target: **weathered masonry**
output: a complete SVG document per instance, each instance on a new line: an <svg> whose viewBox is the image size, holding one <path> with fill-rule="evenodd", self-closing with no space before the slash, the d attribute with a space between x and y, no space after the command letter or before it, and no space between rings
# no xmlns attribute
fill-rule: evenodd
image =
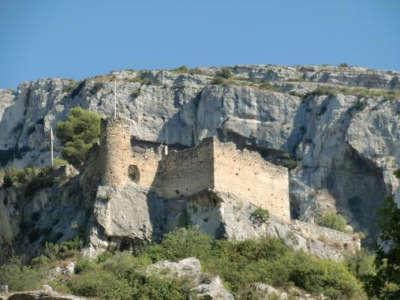
<svg viewBox="0 0 400 300"><path fill-rule="evenodd" d="M288 169L265 161L258 152L246 150L240 150L232 143L223 143L214 138L208 138L204 140L196 147L179 151L170 151L168 155L162 154L161 147L145 147L135 151L135 141L131 141L129 129L122 120L108 120L103 124L101 145L103 154L102 161L104 165L103 184L117 187L122 186L130 179L142 186L154 191L165 198L187 197L206 190L211 190L233 194L243 200L266 209L274 216L286 221L290 220Z"/></svg>

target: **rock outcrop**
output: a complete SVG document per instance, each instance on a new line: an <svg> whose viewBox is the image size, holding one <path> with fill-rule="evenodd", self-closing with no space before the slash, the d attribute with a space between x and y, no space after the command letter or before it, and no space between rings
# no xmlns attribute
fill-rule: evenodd
<svg viewBox="0 0 400 300"><path fill-rule="evenodd" d="M147 269L147 275L156 274L159 276L168 276L177 280L181 280L187 282L191 288L191 293L192 291L197 299L233 300L234 299L233 295L226 290L220 277L218 276L210 278L211 277L201 272L201 265L199 260L193 257L183 259L177 262L161 261L149 266Z"/></svg>
<svg viewBox="0 0 400 300"><path fill-rule="evenodd" d="M87 255L93 256L108 249L133 250L139 245L147 242L158 241L164 233L182 226L193 226L215 238L233 240L240 240L271 237L280 239L291 248L311 253L321 258L337 260L343 259L346 255L353 254L360 249L360 240L357 234L342 233L335 230L296 220L287 222L271 216L268 220L258 220L253 217L257 207L244 199L240 199L228 193L216 192L211 190L202 192L184 199L163 199L132 182L120 189L100 185L94 206L94 216L89 235L89 248L85 250Z"/></svg>
<svg viewBox="0 0 400 300"><path fill-rule="evenodd" d="M49 285L43 285L41 290L28 291L9 293L2 295L0 292L0 300L10 300L84 300L89 298L84 297L80 297L71 295L56 293Z"/></svg>
<svg viewBox="0 0 400 300"><path fill-rule="evenodd" d="M198 194L189 199L186 214L190 224L197 227L202 231L207 233L217 238L225 238L231 240L241 240L258 238L273 237L281 239L287 245L296 250L300 250L314 254L318 257L339 260L343 259L346 255L353 254L360 249L360 241L357 234L348 234L300 221L284 222L278 219L272 217L267 220L258 220L253 217L257 207L240 199L234 197L227 193L215 193L210 191Z"/></svg>
<svg viewBox="0 0 400 300"><path fill-rule="evenodd" d="M49 174L55 181L49 186L38 187L27 192L26 186L0 188L0 265L8 257L12 255L20 255L24 258L29 258L38 254L46 242L54 243L69 240L78 237L83 238L88 223L88 219L92 212L92 205L85 190L79 183L79 176L74 172L66 171L70 167L62 167Z"/></svg>

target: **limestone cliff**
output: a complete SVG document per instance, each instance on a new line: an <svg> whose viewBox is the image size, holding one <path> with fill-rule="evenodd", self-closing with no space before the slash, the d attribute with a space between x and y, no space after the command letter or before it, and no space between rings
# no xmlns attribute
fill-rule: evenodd
<svg viewBox="0 0 400 300"><path fill-rule="evenodd" d="M287 67L264 65L228 67L233 76L224 79L219 77L220 68L199 68L187 72L158 70L154 71L121 71L76 82L65 79L44 79L20 84L16 91L0 90L0 162L3 166L10 164L23 167L29 164L44 165L48 163L48 149L47 138L48 130L66 117L70 108L78 105L96 111L105 116L111 116L113 107L113 85L116 78L118 87L118 114L129 120L131 133L136 139L149 142L160 142L181 147L197 145L204 137L217 136L223 140L231 141L240 146L258 150L267 159L290 167L290 182L292 215L302 220L311 221L317 208L333 207L345 214L355 228L367 230L373 234L375 230L373 210L379 205L385 195L396 191L399 186L392 172L400 167L399 113L400 109L400 73L351 68L305 66ZM56 151L61 150L56 142Z"/></svg>

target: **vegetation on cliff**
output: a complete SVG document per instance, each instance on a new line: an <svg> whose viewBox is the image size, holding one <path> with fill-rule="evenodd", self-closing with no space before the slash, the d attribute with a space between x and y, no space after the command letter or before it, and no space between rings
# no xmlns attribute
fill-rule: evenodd
<svg viewBox="0 0 400 300"><path fill-rule="evenodd" d="M374 279L372 285L373 290L377 291L379 296L385 299L400 299L400 210L394 201L392 197L387 197L385 200L383 205L379 211L379 215L378 220L381 230L379 237L380 241L376 254L376 259L377 275Z"/></svg>
<svg viewBox="0 0 400 300"><path fill-rule="evenodd" d="M256 282L263 282L276 286L285 287L296 286L315 294L323 294L333 299L343 297L348 298L363 297L362 283L349 271L346 264L327 260L318 259L306 253L293 251L277 239L270 239L250 240L239 242L212 239L208 236L193 229L179 229L166 235L161 243L146 246L132 254L127 252L112 253L106 253L93 260L79 258L75 268L75 273L71 276L59 275L50 284L59 290L85 296L99 297L106 299L132 299L146 296L155 299L185 299L190 293L186 282L154 276L146 276L146 267L155 262L162 260L170 260L175 261L188 257L196 257L200 260L205 272L212 275L220 275L226 285L236 296L243 297L251 294L250 284ZM34 282L45 282L44 271L54 267L56 259L67 258L61 255L60 248L49 248L53 250L40 257L33 260L34 264L21 272L14 273L13 261L0 270L8 275L0 277L0 283L10 282L8 278L18 277L19 282L25 282L26 286L15 286L21 289L31 286L31 272L36 271Z"/></svg>
<svg viewBox="0 0 400 300"><path fill-rule="evenodd" d="M345 232L346 232L346 228L347 222L345 218L341 215L334 212L325 212L319 215L318 215L316 219L316 223L321 226L333 229L338 231Z"/></svg>
<svg viewBox="0 0 400 300"><path fill-rule="evenodd" d="M62 154L65 159L72 164L77 167L81 166L86 157L87 153L94 144L98 142L100 134L100 116L95 112L85 110L79 107L75 107L71 109L67 119L63 122L59 122L57 128L57 135L63 144Z"/></svg>

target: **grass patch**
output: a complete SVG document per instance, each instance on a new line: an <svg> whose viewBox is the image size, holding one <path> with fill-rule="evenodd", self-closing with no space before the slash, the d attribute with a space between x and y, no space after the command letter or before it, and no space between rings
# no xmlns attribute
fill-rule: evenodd
<svg viewBox="0 0 400 300"><path fill-rule="evenodd" d="M343 216L334 212L327 212L320 214L316 219L316 223L320 226L321 226L333 229L338 231L345 232L346 232L347 221L346 220Z"/></svg>
<svg viewBox="0 0 400 300"><path fill-rule="evenodd" d="M253 222L259 224L265 223L268 221L269 217L269 211L265 209L261 208L257 208L251 213L250 217Z"/></svg>

